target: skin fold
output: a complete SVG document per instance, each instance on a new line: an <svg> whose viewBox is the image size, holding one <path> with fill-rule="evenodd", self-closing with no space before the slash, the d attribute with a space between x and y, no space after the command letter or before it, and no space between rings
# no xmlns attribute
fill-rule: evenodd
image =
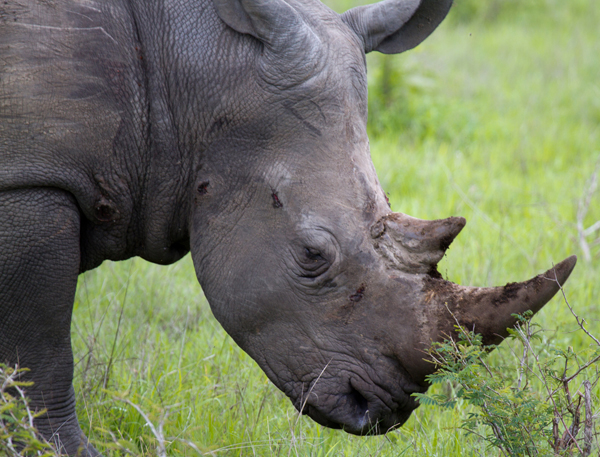
<svg viewBox="0 0 600 457"><path fill-rule="evenodd" d="M435 367L423 359L426 347L451 333L456 320L482 334L485 342L498 343L515 322L511 314L542 308L574 269L575 256L527 282L496 288L467 288L443 280L435 267L466 222L458 217L425 222L390 210L371 160L366 129L367 113L366 52L400 53L416 46L435 29L449 11L451 0L390 0L337 14L316 0L185 0L148 2L139 0L9 0L0 6L0 341L0 362L30 368L26 378L35 384L26 391L35 409L48 409L35 425L67 455L99 456L82 433L75 414L70 323L77 276L107 260L121 260L136 256L161 264L173 263L191 251L197 276L217 320L300 410L321 424L359 435L385 432L401 425L418 405L410 394L427 390L425 378Z"/></svg>

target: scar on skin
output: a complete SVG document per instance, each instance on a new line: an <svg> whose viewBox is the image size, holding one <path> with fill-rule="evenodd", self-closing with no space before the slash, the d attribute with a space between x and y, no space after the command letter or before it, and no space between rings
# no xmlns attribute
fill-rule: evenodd
<svg viewBox="0 0 600 457"><path fill-rule="evenodd" d="M200 183L197 190L200 195L205 195L208 193L208 189L209 183L208 181L203 181L205 182Z"/></svg>
<svg viewBox="0 0 600 457"><path fill-rule="evenodd" d="M366 287L364 284L361 284L359 288L357 289L355 294L352 295L348 298L353 302L357 302L361 300L363 298Z"/></svg>
<svg viewBox="0 0 600 457"><path fill-rule="evenodd" d="M279 199L276 191L272 189L272 193L273 205L274 208L282 208L283 206L283 205Z"/></svg>
<svg viewBox="0 0 600 457"><path fill-rule="evenodd" d="M366 288L365 284L361 284L354 294L349 297L349 301L344 304L341 308L341 312L344 317L344 325L348 324L351 318L354 311L355 304L363 298Z"/></svg>
<svg viewBox="0 0 600 457"><path fill-rule="evenodd" d="M386 193L384 191L384 197L389 208L391 209L391 207L389 199Z"/></svg>

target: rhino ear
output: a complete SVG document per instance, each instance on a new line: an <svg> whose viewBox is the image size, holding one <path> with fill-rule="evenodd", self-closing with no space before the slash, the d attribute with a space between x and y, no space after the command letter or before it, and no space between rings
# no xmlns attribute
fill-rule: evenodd
<svg viewBox="0 0 600 457"><path fill-rule="evenodd" d="M415 47L431 34L446 16L454 0L385 0L379 3L354 8L341 15L342 20L355 31L357 35L363 39L366 53L375 50L387 54L393 54L400 53Z"/></svg>
<svg viewBox="0 0 600 457"><path fill-rule="evenodd" d="M260 39L258 33L254 27L253 21L246 11L241 1L234 1L214 0L213 2L219 17L231 28L243 34L248 34Z"/></svg>
<svg viewBox="0 0 600 457"><path fill-rule="evenodd" d="M300 32L308 27L294 9L283 0L213 0L218 16L231 28L241 33L253 36L272 48L287 42L288 47L293 40L294 32Z"/></svg>

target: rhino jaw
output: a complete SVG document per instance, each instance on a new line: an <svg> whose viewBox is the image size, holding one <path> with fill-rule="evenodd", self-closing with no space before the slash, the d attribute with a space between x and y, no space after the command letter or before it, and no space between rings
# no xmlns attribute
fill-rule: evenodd
<svg viewBox="0 0 600 457"><path fill-rule="evenodd" d="M411 382L402 381L402 386L389 391L377 382L362 373L362 376L354 374L336 386L334 406L322 403L320 396L327 396L327 390L324 386L318 387L319 379L313 384L316 390L320 390L319 395L313 395L309 392L303 401L299 398L293 402L298 411L309 416L316 422L329 428L342 429L348 433L356 435L375 435L385 433L400 426L406 422L414 409L418 408L418 402L411 394L417 392L422 393L426 391L424 387Z"/></svg>

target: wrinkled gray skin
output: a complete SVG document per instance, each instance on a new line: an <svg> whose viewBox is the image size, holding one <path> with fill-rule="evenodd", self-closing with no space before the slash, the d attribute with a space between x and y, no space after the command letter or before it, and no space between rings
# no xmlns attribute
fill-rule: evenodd
<svg viewBox="0 0 600 457"><path fill-rule="evenodd" d="M49 410L37 423L42 433L72 455L98 455L81 432L74 413L73 368L69 329L77 276L108 259L117 260L138 256L163 265L174 262L191 250L197 274L215 315L227 331L301 411L324 425L357 434L383 433L402 424L417 405L410 394L426 390L425 375L433 370L421 351L432 341L451 333L454 318L482 333L487 343L498 342L514 322L509 314L543 306L572 271L576 258L569 258L544 275L527 282L493 289L465 288L442 280L435 267L465 222L461 217L429 222L391 212L372 165L366 132L367 102L365 52L399 53L415 46L432 32L448 11L452 0L391 0L338 15L315 0L106 0L7 0L0 9L0 361L29 367L34 386L27 390L34 407Z"/></svg>

